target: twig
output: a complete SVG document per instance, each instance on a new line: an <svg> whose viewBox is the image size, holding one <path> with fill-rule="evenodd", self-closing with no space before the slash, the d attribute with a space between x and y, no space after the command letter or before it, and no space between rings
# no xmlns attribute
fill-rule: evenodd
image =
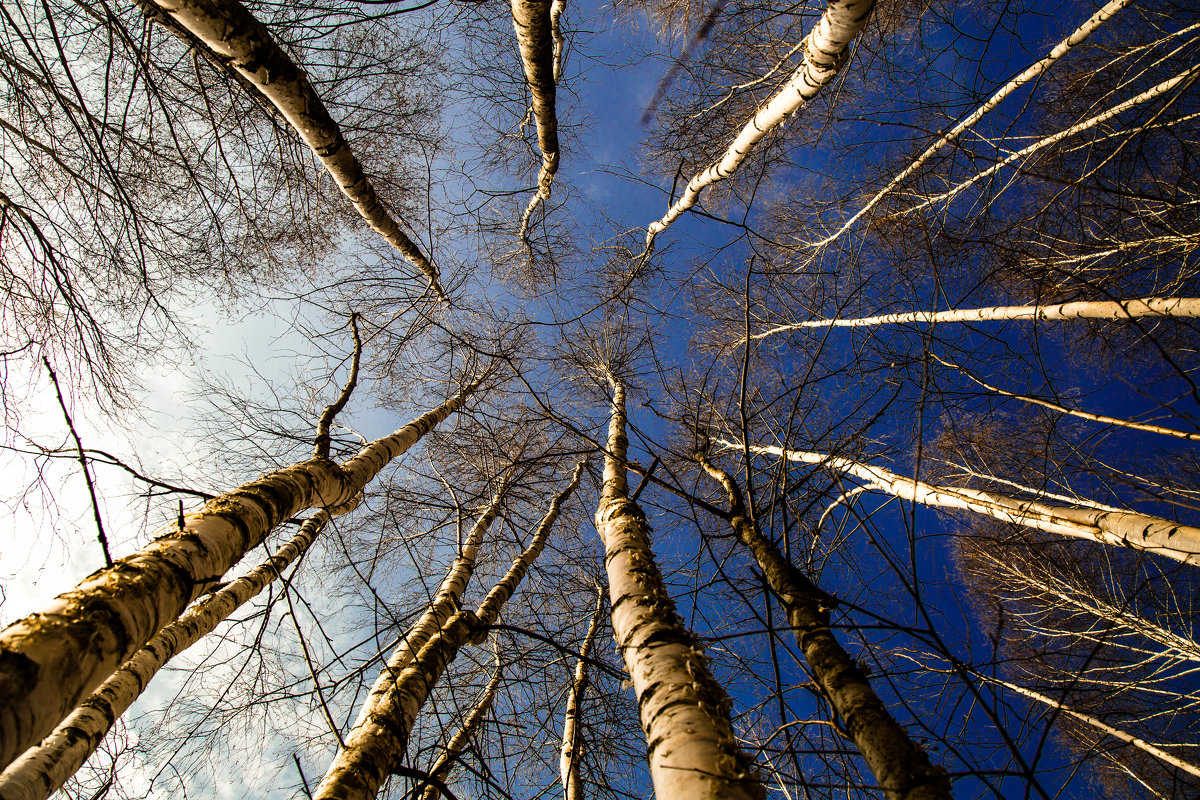
<svg viewBox="0 0 1200 800"><path fill-rule="evenodd" d="M84 475L91 502L99 540L105 560L106 567L112 567L113 563L92 478L84 448L74 425L63 397L57 377L47 358L43 356L43 363L55 388L56 396L68 428L76 446L79 462Z"/></svg>

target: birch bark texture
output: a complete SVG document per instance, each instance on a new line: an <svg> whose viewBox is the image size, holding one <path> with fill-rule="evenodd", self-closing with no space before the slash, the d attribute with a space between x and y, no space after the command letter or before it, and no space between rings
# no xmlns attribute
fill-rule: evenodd
<svg viewBox="0 0 1200 800"><path fill-rule="evenodd" d="M697 640L687 629L664 585L649 542L649 527L641 508L630 498L627 479L626 391L623 383L609 374L612 398L602 490L595 523L604 546L614 636L638 699L641 725L646 736L651 777L657 800L763 800L766 793L750 759L739 749L730 717L732 702L723 687L713 678Z"/></svg>
<svg viewBox="0 0 1200 800"><path fill-rule="evenodd" d="M773 327L752 335L750 339L759 340L776 334L794 330L829 327L862 327L897 324L923 324L983 322L1017 320L1046 321L1063 321L1083 319L1121 320L1143 318L1200 318L1200 298L1174 298L1152 297L1114 301L1079 301L1041 305L1003 306L937 311L923 311L901 312L853 318L835 318L806 321Z"/></svg>
<svg viewBox="0 0 1200 800"><path fill-rule="evenodd" d="M305 73L277 44L266 27L237 0L144 0L147 6L167 16L202 43L228 69L247 81L276 108L320 161L366 223L425 276L437 298L444 302L448 301L437 269L383 205L366 173Z"/></svg>
<svg viewBox="0 0 1200 800"><path fill-rule="evenodd" d="M204 509L161 531L148 547L88 576L75 589L58 596L48 608L9 625L0 635L0 766L4 766L56 726L87 695L226 572L275 527L304 509L318 507L342 514L381 469L463 405L478 385L477 380L446 402L388 436L372 442L341 465L327 459L313 459L268 474L207 502Z"/></svg>
<svg viewBox="0 0 1200 800"><path fill-rule="evenodd" d="M537 188L521 217L518 234L522 242L527 240L530 220L538 205L550 197L552 183L558 168L560 155L556 111L556 84L560 74L562 38L557 26L563 10L562 0L511 0L511 11L522 64L532 101L532 116L536 126L538 144L543 158L537 180Z"/></svg>
<svg viewBox="0 0 1200 800"><path fill-rule="evenodd" d="M948 800L951 796L948 779L944 770L931 764L928 757L893 717L871 686L866 674L837 640L830 626L830 614L835 602L785 557L775 545L761 533L747 512L740 488L729 474L701 455L699 464L727 493L730 505L730 523L738 540L751 551L772 590L786 610L788 620L815 680L840 720L842 726L863 757L887 800Z"/></svg>
<svg viewBox="0 0 1200 800"><path fill-rule="evenodd" d="M560 775L563 786L565 800L586 800L581 778L580 767L582 752L582 733L579 723L580 711L583 695L589 684L587 662L594 644L603 607L603 588L597 583L597 603L582 644L567 702L564 718L563 739L560 761Z"/></svg>
<svg viewBox="0 0 1200 800"><path fill-rule="evenodd" d="M11 764L0 775L0 798L7 800L44 800L60 788L89 758L118 719L144 691L153 677L168 661L212 631L238 608L258 594L306 551L332 517L323 509L314 513L301 527L298 533L264 563L196 604L178 619L165 627L86 699L46 737Z"/></svg>
<svg viewBox="0 0 1200 800"><path fill-rule="evenodd" d="M1054 505L1037 500L1027 500L984 490L939 486L898 474L885 468L827 454L790 450L774 446L749 445L749 452L785 458L794 462L822 466L867 482L869 487L906 500L932 507L965 510L1033 529L1152 553L1189 564L1200 565L1200 527L1182 524L1160 517L1133 512ZM722 446L741 452L742 444L722 440Z"/></svg>
<svg viewBox="0 0 1200 800"><path fill-rule="evenodd" d="M578 485L582 470L580 463L568 487L555 497L529 545L489 593L476 611L455 610L449 618L420 648L384 692L376 696L374 690L358 721L313 796L315 800L368 800L375 797L384 780L404 755L415 718L441 675L464 645L483 643L488 626L495 623L504 604L516 589L528 568L540 553L563 504Z"/></svg>
<svg viewBox="0 0 1200 800"><path fill-rule="evenodd" d="M722 158L691 178L680 197L661 219L650 224L647 229L646 250L652 251L656 237L696 204L704 189L727 178L738 169L758 143L833 80L848 57L849 45L863 29L874 7L875 0L831 0L817 23L807 36L804 44L802 61L783 87L752 116L728 147Z"/></svg>

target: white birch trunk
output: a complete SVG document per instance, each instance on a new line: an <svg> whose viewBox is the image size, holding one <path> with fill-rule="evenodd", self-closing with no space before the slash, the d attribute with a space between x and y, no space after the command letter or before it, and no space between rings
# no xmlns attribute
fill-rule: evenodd
<svg viewBox="0 0 1200 800"><path fill-rule="evenodd" d="M580 650L580 657L577 662L573 681L569 693L564 717L563 738L560 760L560 776L563 786L565 800L586 800L580 773L580 764L582 752L582 734L579 724L579 713L583 694L589 684L587 664L596 636L603 607L603 588L597 583L597 603Z"/></svg>
<svg viewBox="0 0 1200 800"><path fill-rule="evenodd" d="M447 300L437 269L382 205L371 182L301 67L292 61L275 42L266 27L236 0L145 0L156 10L168 16L202 43L226 66L254 86L284 117L324 166L364 220L382 237L425 275L439 300Z"/></svg>
<svg viewBox="0 0 1200 800"><path fill-rule="evenodd" d="M484 626L495 624L499 617L500 610L511 597L523 579L529 567L540 555L550 532L561 511L562 507L579 485L586 462L581 461L576 466L568 485L553 499L549 508L537 527L529 545L512 564L506 574L489 592L476 611L480 624Z"/></svg>
<svg viewBox="0 0 1200 800"><path fill-rule="evenodd" d="M869 200L863 207L843 223L839 229L826 238L808 245L815 248L827 246L835 241L892 192L915 173L937 153L955 141L1016 90L1042 75L1074 48L1081 44L1103 23L1129 4L1133 0L1111 0L1068 36L1054 47L1047 56L1033 64L994 93L990 98L931 145Z"/></svg>
<svg viewBox="0 0 1200 800"><path fill-rule="evenodd" d="M730 176L737 170L757 144L832 81L848 56L849 45L864 27L874 6L874 0L830 0L824 13L806 38L802 62L782 88L755 112L719 160L691 178L681 196L662 218L647 227L646 250L652 250L656 236L666 229L684 213L694 207L704 189Z"/></svg>
<svg viewBox="0 0 1200 800"><path fill-rule="evenodd" d="M429 771L430 775L444 783L452 770L454 762L458 759L469 742L471 737L478 728L489 712L502 678L501 665L498 654L495 673L486 686L481 696L464 720L462 726L447 743L442 753ZM421 800L438 800L442 792L431 783L422 793Z"/></svg>
<svg viewBox="0 0 1200 800"><path fill-rule="evenodd" d="M729 714L732 703L723 687L713 679L699 645L678 614L658 570L649 541L649 527L639 506L629 498L626 468L627 452L625 386L610 376L613 395L602 491L595 523L605 548L614 636L638 697L641 724L647 740L650 771L657 800L762 800L766 792L750 761L739 749Z"/></svg>
<svg viewBox="0 0 1200 800"><path fill-rule="evenodd" d="M532 100L532 117L536 124L538 142L542 155L542 161L537 180L538 185L521 218L518 235L523 241L527 239L530 220L538 205L550 197L552 183L559 164L559 141L555 107L556 83L560 73L562 40L557 23L563 7L561 0L511 0L511 11L523 67Z"/></svg>
<svg viewBox="0 0 1200 800"><path fill-rule="evenodd" d="M377 695L378 682L350 734L314 794L314 800L369 800L375 797L385 778L404 755L415 718L443 671L465 644L483 642L488 626L494 623L503 605L515 590L528 567L540 552L562 505L579 483L582 468L580 464L567 488L553 500L530 545L510 568L503 579L493 587L477 611L455 611L421 647L397 675L389 674L390 685Z"/></svg>
<svg viewBox="0 0 1200 800"><path fill-rule="evenodd" d="M752 335L752 339L759 340L775 334L802 329L830 327L861 327L898 324L925 324L982 322L1015 320L1060 321L1083 319L1123 320L1138 318L1200 318L1200 298L1168 298L1152 297L1114 301L1080 301L1043 305L1004 306L938 311L912 311L853 318L813 320L777 326Z"/></svg>
<svg viewBox="0 0 1200 800"><path fill-rule="evenodd" d="M212 631L239 607L257 595L307 550L331 517L327 511L319 510L302 525L298 533L268 561L194 605L178 619L164 628L85 700L51 733L0 773L0 796L6 800L44 800L60 788L91 756L116 721L142 693L156 673L172 658Z"/></svg>
<svg viewBox="0 0 1200 800"><path fill-rule="evenodd" d="M349 733L322 783L323 788L331 775L353 770L358 752L368 743L380 738L387 723L386 707L400 677L426 644L436 636L460 608L462 597L472 576L483 537L501 510L513 477L511 469L504 477L484 512L472 527L461 548L427 608L418 620L405 634L375 681Z"/></svg>
<svg viewBox="0 0 1200 800"><path fill-rule="evenodd" d="M844 729L866 762L887 800L950 800L949 782L944 769L933 765L925 753L893 717L871 686L867 675L837 640L830 625L831 599L779 551L778 547L760 532L747 513L740 489L731 476L702 457L699 464L725 489L730 501L730 522L739 540L750 550L772 590L780 601L813 677L834 710Z"/></svg>
<svg viewBox="0 0 1200 800"><path fill-rule="evenodd" d="M965 510L1042 531L1145 551L1195 565L1200 565L1200 528L1130 511L1119 512L1054 505L1036 500L1024 500L993 492L966 488L941 487L900 475L884 468L844 458L811 452L788 450L772 446L749 445L750 452L781 457L796 462L823 466L868 482L873 487L900 498L931 507ZM722 440L724 446L740 452L742 445Z"/></svg>
<svg viewBox="0 0 1200 800"><path fill-rule="evenodd" d="M182 529L176 524L159 531L154 541L144 549L90 575L73 590L58 596L46 610L15 622L0 633L0 768L49 732L86 696L206 589L218 581L250 548L257 546L272 529L304 509L318 507L340 514L387 463L401 454L462 405L478 383L472 383L453 398L395 432L368 445L354 457L340 465L326 459L313 459L269 474L207 502L204 510L185 516Z"/></svg>

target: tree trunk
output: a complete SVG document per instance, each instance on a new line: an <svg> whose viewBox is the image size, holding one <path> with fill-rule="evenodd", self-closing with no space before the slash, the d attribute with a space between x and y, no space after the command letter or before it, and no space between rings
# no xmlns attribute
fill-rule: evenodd
<svg viewBox="0 0 1200 800"><path fill-rule="evenodd" d="M751 336L755 341L775 334L800 329L830 327L862 327L895 324L927 324L1016 320L1057 321L1081 319L1121 320L1146 317L1200 317L1200 298L1150 298L1115 301L1079 301L1049 305L999 306L982 308L903 312L854 318L812 320L777 326Z"/></svg>
<svg viewBox="0 0 1200 800"><path fill-rule="evenodd" d="M651 776L657 800L762 800L766 794L749 758L739 750L729 714L732 703L723 687L712 677L698 642L687 629L663 583L649 543L649 527L639 506L628 497L625 387L616 378L609 376L613 396L602 492L595 523L605 548L614 635L638 698L641 724L647 740Z"/></svg>
<svg viewBox="0 0 1200 800"><path fill-rule="evenodd" d="M759 109L745 125L720 159L692 178L681 196L661 219L647 227L646 250L652 250L656 236L695 205L704 189L730 176L737 170L757 144L832 80L848 57L849 45L865 25L876 0L831 0L821 18L806 38L803 60L785 85Z"/></svg>
<svg viewBox="0 0 1200 800"><path fill-rule="evenodd" d="M1133 0L1112 0L1094 13L1087 21L1054 47L1047 56L1036 62L995 92L989 99L932 144L889 182L887 186L878 192L859 210L843 223L839 229L824 239L811 243L810 247L823 247L835 241L861 218L868 213L885 197L920 169L934 155L948 145L954 143L963 133L971 128L983 117L1019 88L1038 78L1075 47L1081 44L1103 23L1129 4Z"/></svg>
<svg viewBox="0 0 1200 800"><path fill-rule="evenodd" d="M388 742L390 719L388 704L394 701L398 682L426 645L448 624L461 605L461 599L473 574L478 552L485 534L499 513L514 478L511 467L502 478L500 484L484 512L475 523L429 605L418 620L406 633L377 678L338 754L320 786L332 791L331 776L357 771L375 742ZM382 778L366 796L374 797Z"/></svg>
<svg viewBox="0 0 1200 800"><path fill-rule="evenodd" d="M944 193L930 197L902 212L908 214L939 203L947 203L966 189L1007 166L1023 159L1045 148L1102 124L1139 105L1162 97L1175 90L1183 91L1195 81L1200 72L1200 65L1194 65L1182 72L1088 119L1045 137L1009 155L988 168L957 184Z"/></svg>
<svg viewBox="0 0 1200 800"><path fill-rule="evenodd" d="M276 43L265 26L236 0L143 0L147 5L170 18L198 40L226 66L254 86L285 118L321 162L364 220L382 237L425 275L439 300L447 300L437 269L382 205L368 177L301 67L291 60Z"/></svg>
<svg viewBox="0 0 1200 800"><path fill-rule="evenodd" d="M537 206L551 195L551 185L559 165L559 142L555 106L556 90L561 54L561 36L557 30L557 21L562 12L562 4L546 0L511 0L511 11L523 67L532 100L532 116L536 124L538 142L542 155L542 163L538 176L538 187L522 215L519 226L519 237L523 240L527 239L529 222Z"/></svg>
<svg viewBox="0 0 1200 800"><path fill-rule="evenodd" d="M451 663L463 645L481 643L486 636L487 627L494 623L503 605L518 585L528 566L540 552L563 503L578 484L582 469L580 464L567 488L553 500L530 545L489 593L476 612L456 611L422 646L384 690L380 691L383 676L376 684L355 725L315 793L314 800L369 800L375 796L386 777L404 756L415 717L447 665ZM498 510L498 499L488 511Z"/></svg>
<svg viewBox="0 0 1200 800"><path fill-rule="evenodd" d="M49 735L11 764L0 776L0 796L6 800L44 800L60 788L91 756L115 722L144 691L155 674L172 658L212 631L239 607L257 595L307 550L331 517L327 511L319 510L302 525L298 533L269 560L196 604L178 619L165 627L85 700Z"/></svg>
<svg viewBox="0 0 1200 800"><path fill-rule="evenodd" d="M730 504L730 522L739 540L750 549L772 590L785 608L789 622L814 678L841 721L842 726L864 758L888 800L947 800L951 797L948 780L944 770L931 764L928 757L895 720L872 688L866 674L834 637L830 624L831 598L814 584L763 535L747 514L740 489L727 473L701 456L700 464L728 493Z"/></svg>
<svg viewBox="0 0 1200 800"><path fill-rule="evenodd" d="M566 800L586 800L580 773L580 763L582 751L582 734L579 724L579 712L583 694L589 684L587 661L594 643L603 606L603 588L597 583L597 603L580 651L580 657L577 662L573 681L568 697L564 720L563 737L560 762L560 774Z"/></svg>
<svg viewBox="0 0 1200 800"><path fill-rule="evenodd" d="M884 468L834 456L802 451L784 450L778 447L750 445L750 452L779 456L797 462L825 466L868 482L870 486L897 497L931 507L961 509L1042 531L1140 550L1200 566L1200 527L1185 525L1162 518L1130 511L1112 511L1054 505L1035 500L1024 500L993 492L966 488L941 487L900 475ZM740 451L741 445L733 442L721 441L727 448Z"/></svg>
<svg viewBox="0 0 1200 800"><path fill-rule="evenodd" d="M217 582L249 549L256 546L279 524L306 508L321 507L340 514L387 463L401 454L463 404L478 382L463 389L458 395L390 435L372 443L342 465L316 458L269 474L207 502L204 510L184 517L182 528L176 524L162 530L147 548L89 576L73 590L59 596L47 610L15 622L0 633L0 766L5 766L59 723L74 707L207 588Z"/></svg>

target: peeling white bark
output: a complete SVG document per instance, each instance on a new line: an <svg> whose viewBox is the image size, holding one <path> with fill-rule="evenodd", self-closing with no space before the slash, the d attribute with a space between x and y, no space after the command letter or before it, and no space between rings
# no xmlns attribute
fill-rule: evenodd
<svg viewBox="0 0 1200 800"><path fill-rule="evenodd" d="M566 706L560 761L560 776L563 786L565 800L586 800L580 773L582 734L579 724L579 712L583 694L589 684L587 661L593 647L603 607L603 588L597 583L597 599L596 606L582 644Z"/></svg>
<svg viewBox="0 0 1200 800"><path fill-rule="evenodd" d="M448 300L435 267L380 202L372 184L301 67L293 62L276 43L265 26L236 0L145 0L156 10L168 16L202 43L221 63L254 86L283 116L322 163L368 225L424 274L438 300Z"/></svg>
<svg viewBox="0 0 1200 800"><path fill-rule="evenodd" d="M556 85L561 69L562 36L558 29L558 20L563 10L562 0L511 0L512 16L524 71L532 99L531 114L536 124L538 142L542 155L542 163L538 176L538 187L521 217L518 234L522 242L527 239L530 220L538 205L550 197L552 183L559 164L558 128L555 107Z"/></svg>
<svg viewBox="0 0 1200 800"><path fill-rule="evenodd" d="M60 595L46 610L13 623L0 634L0 766L5 766L52 729L88 694L226 572L277 525L307 508L326 508L335 514L343 512L383 467L465 403L476 382L451 399L385 438L374 441L341 466L326 459L313 459L267 475L208 502L202 511L185 516L182 530L177 524L161 530L148 547L90 575L72 591Z"/></svg>
<svg viewBox="0 0 1200 800"><path fill-rule="evenodd" d="M639 506L628 497L625 389L621 383L610 376L613 395L602 491L595 524L605 547L614 636L638 697L640 720L646 736L651 776L657 800L762 800L766 792L750 761L738 747L729 714L732 704L724 688L713 679L700 646L677 613L657 567L649 541L649 527Z"/></svg>
<svg viewBox="0 0 1200 800"><path fill-rule="evenodd" d="M896 324L928 324L982 322L1015 320L1058 321L1085 319L1121 320L1139 318L1200 318L1200 298L1151 297L1116 301L1079 301L1043 305L1003 306L937 311L912 311L853 318L812 320L777 326L750 336L755 340L794 330L829 327L863 327Z"/></svg>
<svg viewBox="0 0 1200 800"><path fill-rule="evenodd" d="M732 175L742 164L756 145L824 87L831 82L848 56L849 45L864 27L874 6L874 0L831 0L819 21L808 34L802 62L782 88L753 115L727 149L722 158L691 178L680 197L661 219L648 225L645 249L652 250L656 236L666 229L684 213L694 207L704 189Z"/></svg>
<svg viewBox="0 0 1200 800"><path fill-rule="evenodd" d="M268 561L194 605L176 621L165 627L73 711L55 730L11 764L0 775L0 798L7 800L44 800L60 788L91 756L116 721L142 693L156 673L172 658L212 631L239 607L258 594L306 551L332 516L325 510L319 510L301 526L298 533Z"/></svg>
<svg viewBox="0 0 1200 800"><path fill-rule="evenodd" d="M830 455L803 451L787 450L773 446L749 445L750 452L785 458L791 461L821 466L867 481L882 491L896 497L931 507L966 510L1000 520L1051 533L1140 550L1200 566L1200 528L1130 511L1119 512L1054 505L1036 500L1025 500L983 490L938 486L897 474L885 468ZM724 440L719 443L732 450L741 451L741 444Z"/></svg>
<svg viewBox="0 0 1200 800"><path fill-rule="evenodd" d="M1054 47L1047 56L1033 64L994 93L989 99L932 144L878 192L858 211L843 223L839 229L824 239L806 245L815 248L825 247L835 241L922 167L931 157L955 141L1016 90L1042 75L1059 60L1076 47L1081 44L1103 23L1128 5L1133 0L1111 0L1068 36Z"/></svg>

